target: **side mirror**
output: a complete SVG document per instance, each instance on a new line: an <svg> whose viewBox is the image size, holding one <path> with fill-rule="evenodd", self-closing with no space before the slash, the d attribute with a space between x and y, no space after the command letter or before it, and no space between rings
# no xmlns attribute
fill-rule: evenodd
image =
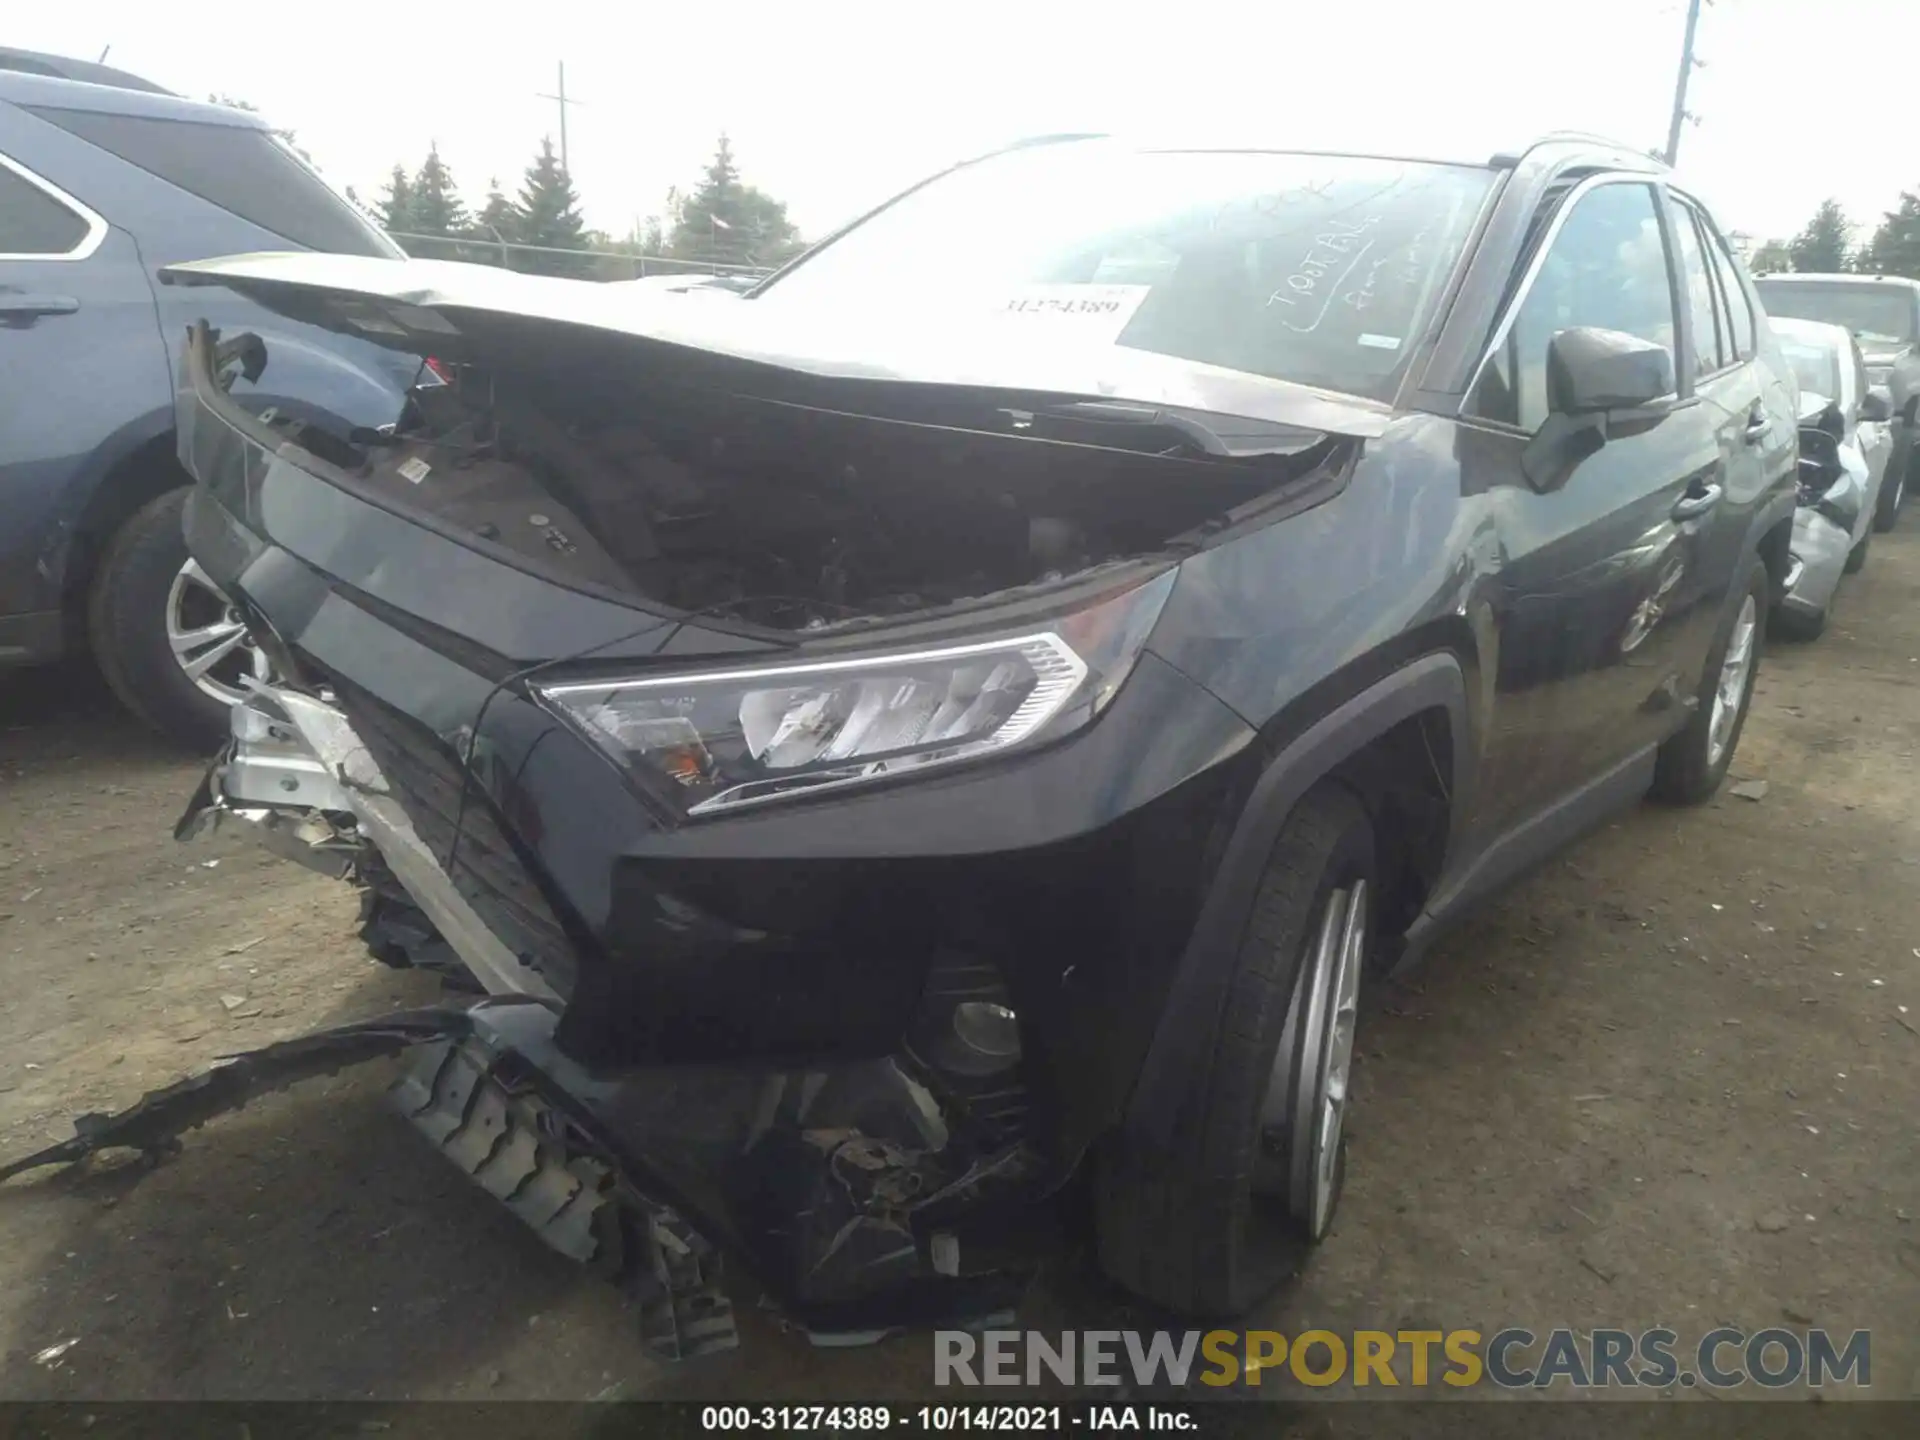
<svg viewBox="0 0 1920 1440"><path fill-rule="evenodd" d="M1859 415L1860 422L1885 423L1892 419L1893 410L1891 393L1887 386L1875 385L1869 388L1862 400Z"/></svg>
<svg viewBox="0 0 1920 1440"><path fill-rule="evenodd" d="M1619 331L1579 326L1558 332L1549 343L1545 362L1549 416L1530 441L1521 457L1522 471L1532 488L1543 493L1558 488L1580 462L1600 450L1612 433L1630 433L1653 424L1665 410L1658 404L1676 391L1674 356L1668 348Z"/></svg>
<svg viewBox="0 0 1920 1440"><path fill-rule="evenodd" d="M1674 357L1668 348L1622 332L1581 326L1557 333L1548 346L1546 371L1549 407L1553 413L1582 417L1647 406L1676 391Z"/></svg>

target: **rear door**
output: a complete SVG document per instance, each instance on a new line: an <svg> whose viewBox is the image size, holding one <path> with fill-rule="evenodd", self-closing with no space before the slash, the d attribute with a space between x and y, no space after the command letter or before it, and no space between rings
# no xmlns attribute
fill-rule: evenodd
<svg viewBox="0 0 1920 1440"><path fill-rule="evenodd" d="M1688 607L1704 588L1695 572L1701 517L1714 508L1726 453L1725 412L1694 393L1659 186L1644 175L1589 178L1572 191L1548 225L1538 257L1528 262L1463 409L1459 449L1465 485L1487 493L1501 557L1493 620L1497 633L1496 689L1474 828L1488 842L1540 813L1677 729L1699 679ZM1528 484L1520 456L1548 415L1547 350L1554 333L1583 326L1622 331L1665 346L1676 355L1677 387L1656 420L1612 436L1545 494Z"/></svg>
<svg viewBox="0 0 1920 1440"><path fill-rule="evenodd" d="M131 238L33 168L24 135L10 126L19 113L0 103L0 607L0 662L41 657L59 644L64 558L74 497L122 429L169 394L165 349L156 326L152 298Z"/></svg>
<svg viewBox="0 0 1920 1440"><path fill-rule="evenodd" d="M1688 326L1687 369L1716 441L1715 473L1702 479L1698 488L1715 493L1714 503L1683 523L1691 559L1675 598L1684 633L1676 637L1677 658L1687 673L1697 675L1703 667L1731 588L1735 586L1752 524L1775 488L1774 477L1791 468L1797 433L1793 403L1757 356L1758 323L1733 259L1702 208L1688 196L1669 189L1666 207Z"/></svg>

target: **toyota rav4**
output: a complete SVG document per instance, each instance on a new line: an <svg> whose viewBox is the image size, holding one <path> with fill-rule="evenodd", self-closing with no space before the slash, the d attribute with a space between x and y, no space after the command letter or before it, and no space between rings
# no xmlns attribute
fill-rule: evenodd
<svg viewBox="0 0 1920 1440"><path fill-rule="evenodd" d="M691 1261L727 1249L809 1326L834 1330L994 1306L1022 1271L1010 1236L1076 1173L1087 1175L1101 1263L1137 1294L1195 1315L1245 1309L1328 1233L1341 1189L1358 995L1464 909L1622 805L1711 796L1734 756L1788 554L1795 507L1796 392L1746 275L1703 205L1637 152L1566 137L1478 164L1232 149L1166 149L1082 137L1023 146L953 168L848 227L734 304L606 304L592 287L419 262L267 254L172 267L172 284L237 292L284 316L433 360L451 382L417 390L389 428L352 434L256 415L227 395L228 376L277 363L255 336L193 330L180 395L192 554L245 614L279 679L255 689L181 829L243 816L278 847L364 886L367 937L384 958L433 964L493 994L455 1016L348 1026L345 1047L428 1045L399 1092L422 1130L564 1251L643 1271L668 1312L710 1283ZM205 1116L204 1090L104 1122L49 1159ZM232 1080L315 1064L313 1037Z"/></svg>

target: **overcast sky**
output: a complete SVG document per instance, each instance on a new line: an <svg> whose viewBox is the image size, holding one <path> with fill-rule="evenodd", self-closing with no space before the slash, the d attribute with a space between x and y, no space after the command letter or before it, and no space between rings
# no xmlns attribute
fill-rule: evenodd
<svg viewBox="0 0 1920 1440"><path fill-rule="evenodd" d="M1479 158L1551 128L1598 130L1643 148L1664 144L1686 0L1352 0L1315 4L1212 0L1144 4L985 0L940 8L853 0L734 0L705 21L696 6L661 7L622 0L554 0L487 19L481 6L341 0L250 9L91 0L79 4L10 6L6 43L112 62L196 98L215 91L248 99L297 136L328 177L370 199L396 159L413 169L434 140L473 205L495 175L511 193L542 134L557 135L555 64L566 62L571 163L590 224L618 234L661 208L667 186L691 184L722 129L729 131L745 178L788 202L795 221L812 237L949 160L1019 135L1061 130L1202 131L1239 139ZM1830 194L1868 225L1920 179L1908 89L1920 43L1918 0L1713 0L1702 15L1690 108L1702 118L1683 132L1681 167L1731 229L1784 237Z"/></svg>

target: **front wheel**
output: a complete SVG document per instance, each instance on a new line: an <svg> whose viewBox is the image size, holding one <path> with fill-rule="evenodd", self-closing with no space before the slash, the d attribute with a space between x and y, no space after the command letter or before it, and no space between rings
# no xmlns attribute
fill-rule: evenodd
<svg viewBox="0 0 1920 1440"><path fill-rule="evenodd" d="M1652 794L1657 798L1677 804L1698 804L1714 794L1727 772L1745 722L1762 653L1772 582L1764 563L1756 559L1748 571L1731 616L1708 655L1693 715L1686 727L1666 741L1659 751Z"/></svg>
<svg viewBox="0 0 1920 1440"><path fill-rule="evenodd" d="M1329 1232L1345 1179L1346 1129L1359 984L1373 943L1378 887L1373 826L1356 796L1338 783L1323 781L1301 798L1278 837L1233 963L1228 996L1218 1030L1191 1080L1195 1111L1166 1155L1149 1158L1117 1144L1102 1155L1095 1188L1100 1262L1116 1282L1160 1305L1195 1317L1242 1314L1295 1270L1305 1253Z"/></svg>
<svg viewBox="0 0 1920 1440"><path fill-rule="evenodd" d="M270 666L252 641L238 612L188 554L181 525L186 490L182 487L153 499L127 519L111 539L92 582L88 609L89 637L97 665L120 701L155 729L197 750L218 747L229 733L228 710L244 696L243 678L268 679Z"/></svg>

